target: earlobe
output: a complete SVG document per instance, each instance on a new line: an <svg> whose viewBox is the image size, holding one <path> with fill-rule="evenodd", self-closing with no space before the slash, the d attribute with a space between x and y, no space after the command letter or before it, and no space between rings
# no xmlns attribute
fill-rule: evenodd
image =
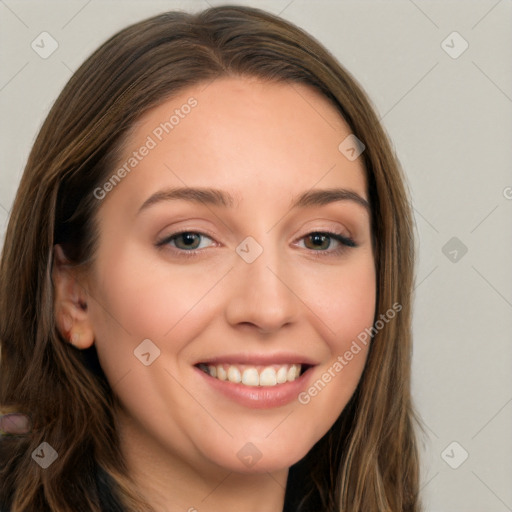
<svg viewBox="0 0 512 512"><path fill-rule="evenodd" d="M94 334L90 320L90 315L87 305L87 291L79 281L77 271L67 260L62 249L59 245L54 245L54 259L52 269L52 278L54 286L54 302L55 322L58 330L63 338L77 348L82 349L89 348L94 342Z"/></svg>

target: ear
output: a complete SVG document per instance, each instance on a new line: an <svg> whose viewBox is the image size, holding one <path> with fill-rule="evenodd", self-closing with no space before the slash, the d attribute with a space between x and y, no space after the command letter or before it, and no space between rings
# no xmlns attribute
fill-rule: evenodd
<svg viewBox="0 0 512 512"><path fill-rule="evenodd" d="M90 320L90 316L87 305L88 296L87 291L78 279L79 273L67 260L60 245L54 245L52 276L54 287L54 302L55 320L57 327L63 338L79 349L89 348L94 342L94 334Z"/></svg>

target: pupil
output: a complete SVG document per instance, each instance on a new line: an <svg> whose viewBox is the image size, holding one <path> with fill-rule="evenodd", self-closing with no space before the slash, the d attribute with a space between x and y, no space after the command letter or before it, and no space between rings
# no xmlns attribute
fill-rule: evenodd
<svg viewBox="0 0 512 512"><path fill-rule="evenodd" d="M321 244L325 241L326 237L325 235L317 233L312 235L311 236L315 245L323 245Z"/></svg>
<svg viewBox="0 0 512 512"><path fill-rule="evenodd" d="M191 245L194 243L194 239L195 235L192 233L184 233L182 234L183 240L184 240L186 245Z"/></svg>

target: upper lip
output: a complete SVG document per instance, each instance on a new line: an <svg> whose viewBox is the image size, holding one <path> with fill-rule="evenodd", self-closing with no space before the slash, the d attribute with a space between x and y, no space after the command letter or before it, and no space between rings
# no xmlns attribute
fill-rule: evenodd
<svg viewBox="0 0 512 512"><path fill-rule="evenodd" d="M309 366L313 366L317 364L314 360L308 357L294 353L282 353L266 354L262 353L258 354L238 353L240 354L229 354L202 359L196 362L195 364L201 364L199 363L214 365L226 363L227 364L261 365L288 364L300 364Z"/></svg>

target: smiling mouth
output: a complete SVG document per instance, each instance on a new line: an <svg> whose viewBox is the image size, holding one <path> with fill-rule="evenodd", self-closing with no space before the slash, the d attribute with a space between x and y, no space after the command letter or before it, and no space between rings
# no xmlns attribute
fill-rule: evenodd
<svg viewBox="0 0 512 512"><path fill-rule="evenodd" d="M285 364L263 365L229 364L212 364L200 363L195 366L211 377L218 380L241 384L248 386L270 387L294 381L304 374L311 366L304 364Z"/></svg>

